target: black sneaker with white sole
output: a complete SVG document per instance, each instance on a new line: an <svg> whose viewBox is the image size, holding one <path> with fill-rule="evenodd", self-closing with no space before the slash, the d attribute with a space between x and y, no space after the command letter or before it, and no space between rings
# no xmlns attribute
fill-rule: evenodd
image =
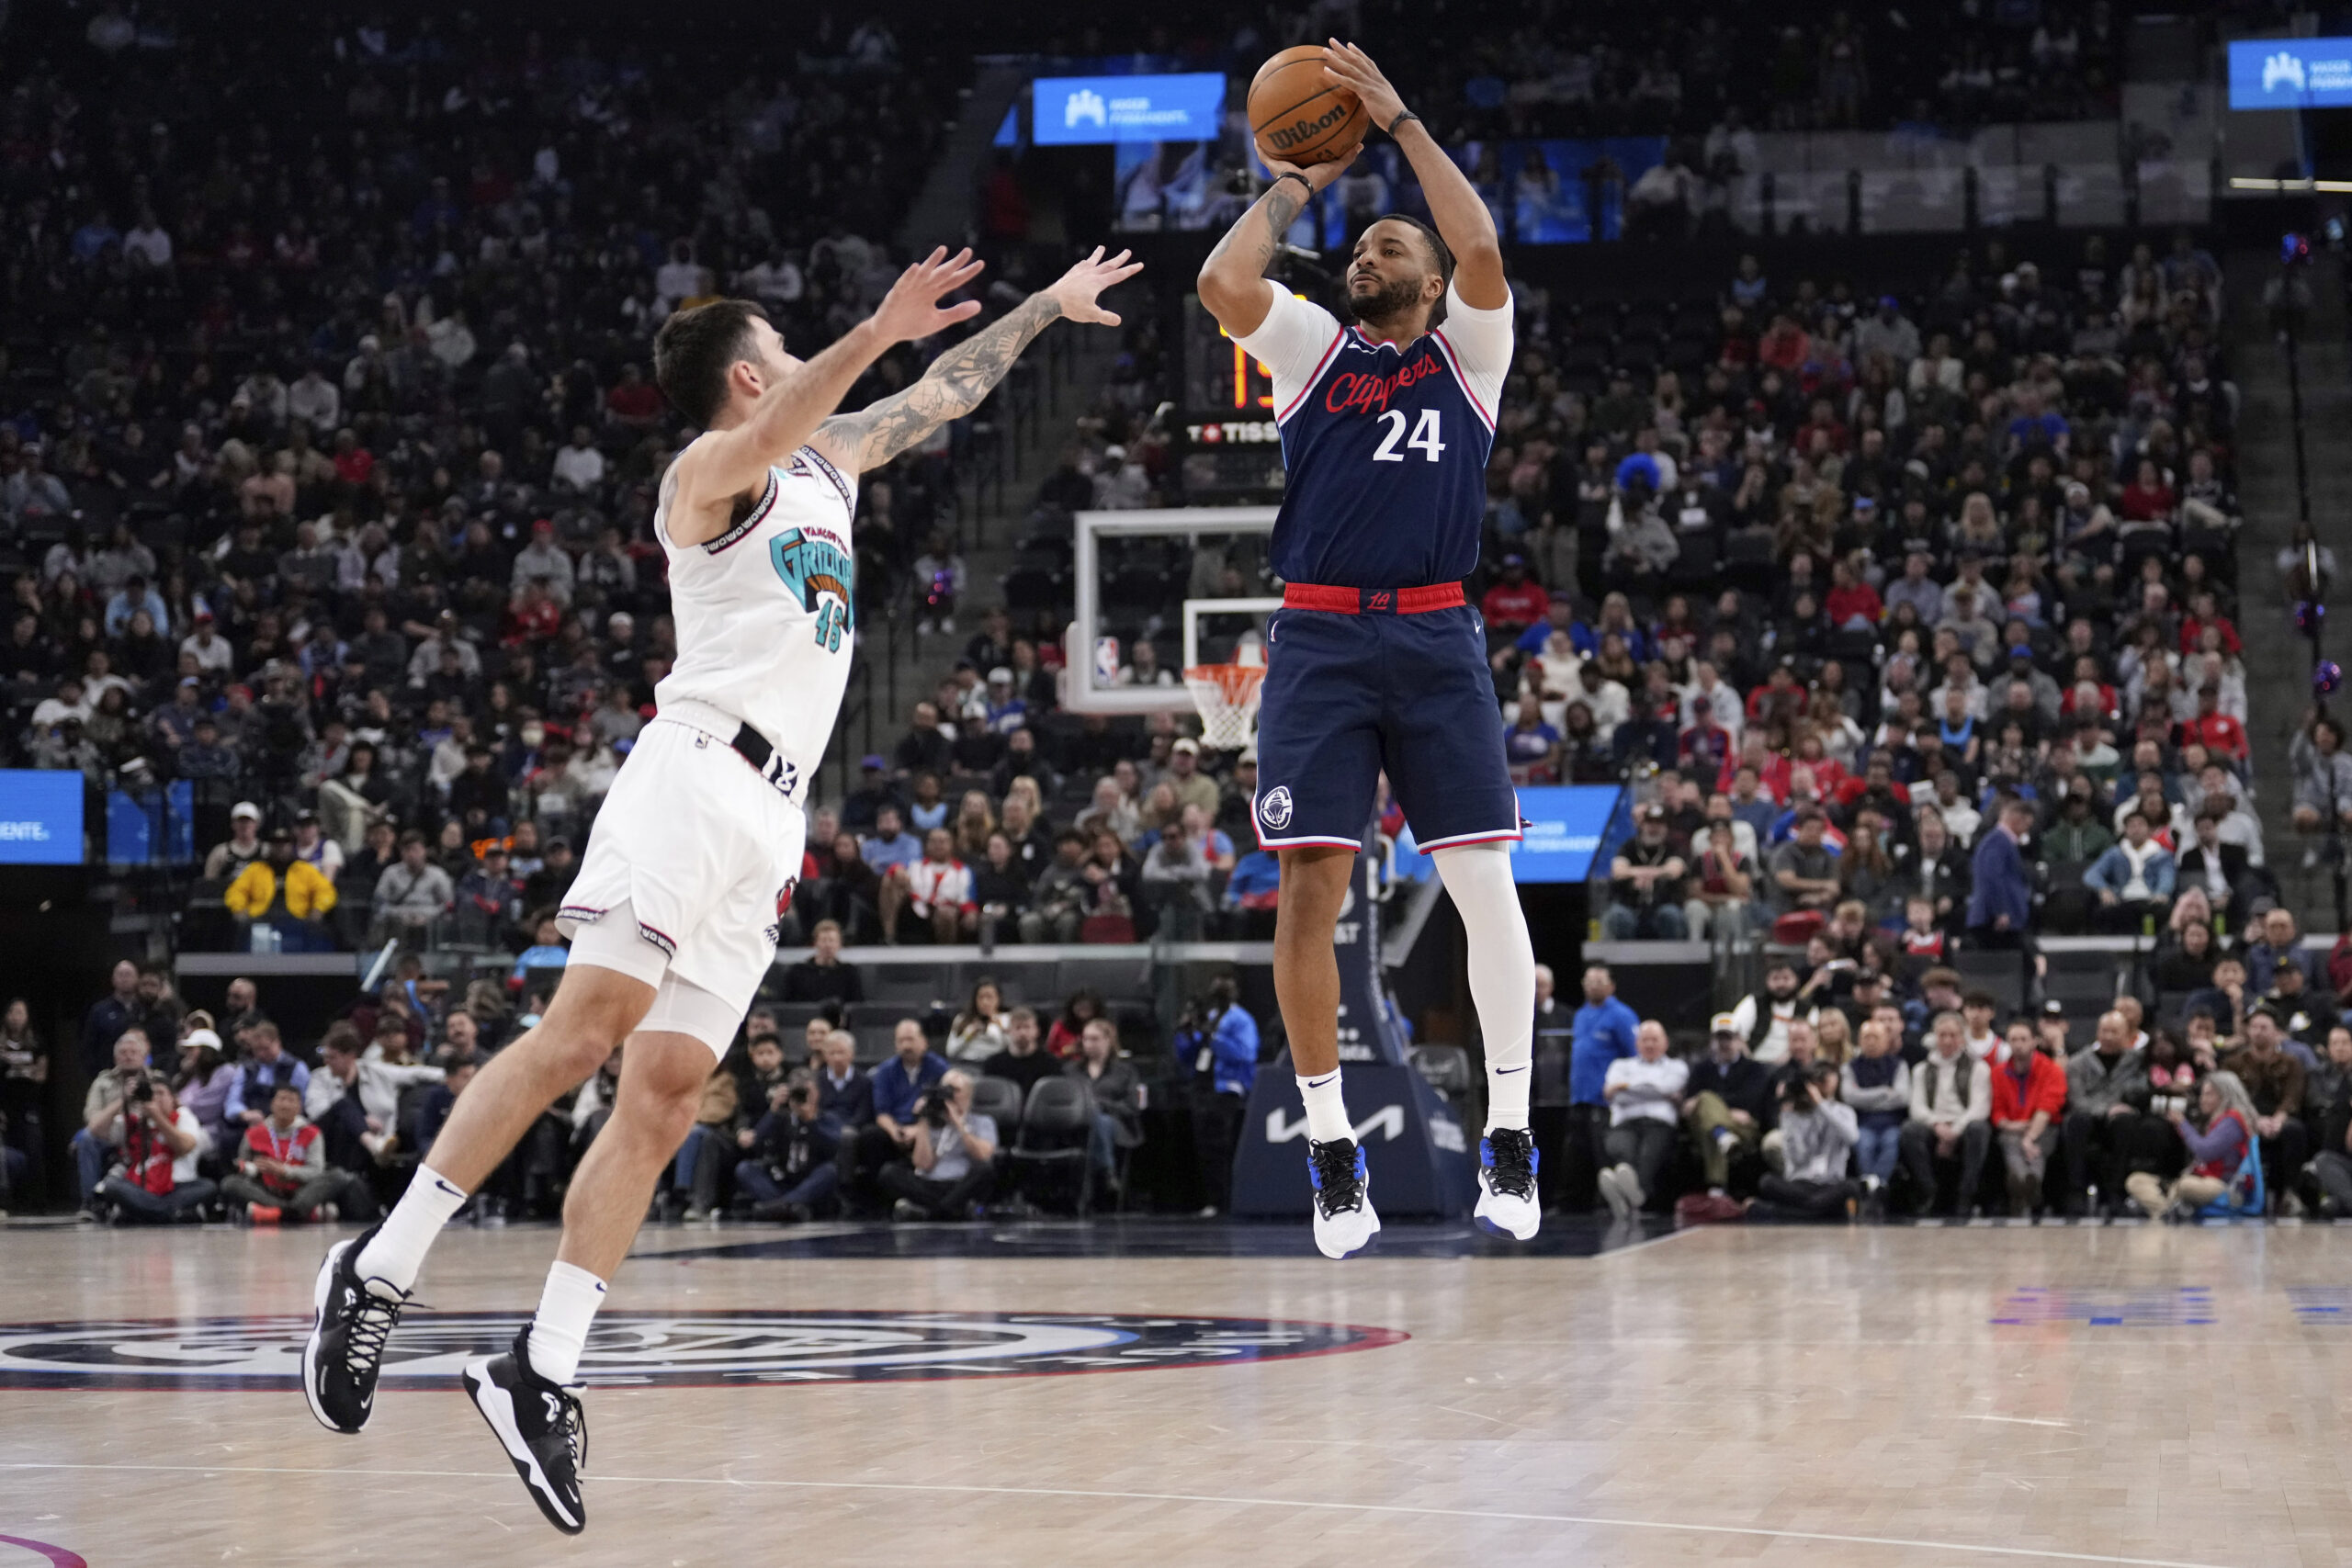
<svg viewBox="0 0 2352 1568"><path fill-rule="evenodd" d="M335 1244L323 1258L314 1287L314 1325L304 1348L303 1387L311 1410L323 1427L345 1435L359 1433L372 1413L372 1402L386 1343L411 1295L380 1280L362 1280L356 1260L378 1231L373 1226L358 1237Z"/></svg>
<svg viewBox="0 0 2352 1568"><path fill-rule="evenodd" d="M570 1389L542 1378L531 1369L527 1354L529 1327L523 1327L509 1353L469 1361L461 1375L468 1393L503 1447L536 1504L552 1525L570 1535L584 1530L585 1515L579 1477L588 1450L586 1427L582 1402Z"/></svg>

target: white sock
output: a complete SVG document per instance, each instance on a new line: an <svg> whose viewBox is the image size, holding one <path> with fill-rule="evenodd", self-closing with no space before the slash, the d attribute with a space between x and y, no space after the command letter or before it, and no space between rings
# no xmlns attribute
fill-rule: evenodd
<svg viewBox="0 0 2352 1568"><path fill-rule="evenodd" d="M1459 845L1432 852L1432 861L1466 929L1469 984L1485 1043L1488 1094L1487 1130L1528 1128L1535 976L1532 944L1504 843Z"/></svg>
<svg viewBox="0 0 2352 1568"><path fill-rule="evenodd" d="M383 1280L401 1292L411 1289L428 1249L443 1227L464 1203L468 1194L427 1166L420 1165L403 1195L355 1263L356 1272L364 1281Z"/></svg>
<svg viewBox="0 0 2352 1568"><path fill-rule="evenodd" d="M561 1385L576 1382L578 1365L591 1325L606 1292L606 1283L579 1267L558 1260L551 1265L543 1294L529 1331L527 1351L531 1369L541 1377Z"/></svg>
<svg viewBox="0 0 2352 1568"><path fill-rule="evenodd" d="M1330 1142L1353 1138L1352 1125L1344 1108L1340 1069L1336 1067L1328 1074L1312 1078L1301 1075L1295 1078L1305 1105L1310 1139L1316 1142Z"/></svg>

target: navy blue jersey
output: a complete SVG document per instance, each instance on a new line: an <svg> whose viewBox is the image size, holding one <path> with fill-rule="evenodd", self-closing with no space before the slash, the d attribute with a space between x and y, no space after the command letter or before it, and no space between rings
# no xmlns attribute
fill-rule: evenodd
<svg viewBox="0 0 2352 1568"><path fill-rule="evenodd" d="M1463 580L1477 566L1495 409L1512 351L1512 310L1472 310L1449 288L1445 324L1401 347L1377 342L1270 282L1272 303L1260 330L1238 341L1271 371L1287 474L1286 489L1270 546L1270 565L1286 581L1367 588L1398 588Z"/></svg>

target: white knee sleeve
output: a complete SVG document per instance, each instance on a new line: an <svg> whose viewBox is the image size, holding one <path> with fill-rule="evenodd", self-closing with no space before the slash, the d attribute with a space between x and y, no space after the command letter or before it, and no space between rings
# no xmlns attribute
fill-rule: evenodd
<svg viewBox="0 0 2352 1568"><path fill-rule="evenodd" d="M1463 920L1467 936L1469 984L1484 1036L1489 1094L1488 1129L1527 1125L1535 976L1532 945L1505 846L1498 843L1453 846L1431 853L1438 872Z"/></svg>

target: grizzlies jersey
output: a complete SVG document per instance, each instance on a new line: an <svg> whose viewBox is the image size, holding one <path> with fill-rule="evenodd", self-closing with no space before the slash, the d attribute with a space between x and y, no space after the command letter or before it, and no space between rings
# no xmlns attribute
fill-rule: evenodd
<svg viewBox="0 0 2352 1568"><path fill-rule="evenodd" d="M812 777L824 753L842 701L853 654L854 558L851 539L856 483L814 449L804 446L769 471L764 490L739 520L707 544L678 547L657 512L656 531L666 555L679 657L654 694L663 716L696 705L753 727L803 778Z"/></svg>
<svg viewBox="0 0 2352 1568"><path fill-rule="evenodd" d="M1270 369L1288 481L1270 546L1270 565L1284 581L1388 590L1461 581L1477 567L1496 408L1512 353L1512 309L1472 310L1448 287L1445 320L1438 328L1402 346L1376 342L1269 281L1272 307L1259 330L1238 342Z"/></svg>

